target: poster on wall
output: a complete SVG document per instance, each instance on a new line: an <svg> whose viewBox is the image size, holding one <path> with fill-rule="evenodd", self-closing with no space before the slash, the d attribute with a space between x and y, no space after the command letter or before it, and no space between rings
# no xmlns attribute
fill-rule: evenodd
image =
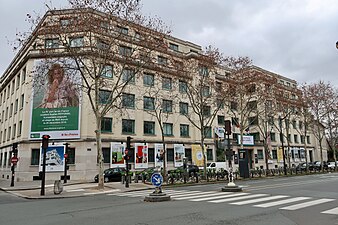
<svg viewBox="0 0 338 225"><path fill-rule="evenodd" d="M119 167L123 167L124 165L124 161L123 157L125 150L125 145L123 142L122 144L117 142L112 142L111 145L111 168Z"/></svg>
<svg viewBox="0 0 338 225"><path fill-rule="evenodd" d="M283 152L282 147L279 147L277 150L277 161L280 162L284 162L283 159Z"/></svg>
<svg viewBox="0 0 338 225"><path fill-rule="evenodd" d="M148 145L143 143L136 143L135 146L135 169L139 169L148 168Z"/></svg>
<svg viewBox="0 0 338 225"><path fill-rule="evenodd" d="M183 159L185 156L185 149L183 144L174 144L174 166L176 167L183 166Z"/></svg>
<svg viewBox="0 0 338 225"><path fill-rule="evenodd" d="M203 155L202 149L200 145L193 145L191 146L192 150L192 162L193 164L199 166L197 167L202 167L204 166Z"/></svg>
<svg viewBox="0 0 338 225"><path fill-rule="evenodd" d="M80 110L81 94L80 90L81 80L81 76L78 70L71 69L72 61L68 59L58 59L57 61L35 60L34 65L32 99L31 104L30 139L40 139L44 135L50 135L50 139L69 139L80 138Z"/></svg>
<svg viewBox="0 0 338 225"><path fill-rule="evenodd" d="M155 167L159 167L163 168L164 164L164 158L165 154L164 153L163 144L154 144L155 150Z"/></svg>
<svg viewBox="0 0 338 225"><path fill-rule="evenodd" d="M46 172L59 172L64 171L64 162L65 146L63 145L52 145L48 147L46 151ZM40 160L39 164L40 166L39 171L42 171L43 157L43 150L41 146L40 155Z"/></svg>

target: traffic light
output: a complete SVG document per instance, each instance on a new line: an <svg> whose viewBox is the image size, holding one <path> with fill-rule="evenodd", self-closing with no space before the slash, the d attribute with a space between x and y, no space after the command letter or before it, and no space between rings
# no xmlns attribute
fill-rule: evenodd
<svg viewBox="0 0 338 225"><path fill-rule="evenodd" d="M231 121L229 120L225 120L225 132L227 135L231 135Z"/></svg>
<svg viewBox="0 0 338 225"><path fill-rule="evenodd" d="M127 136L127 138L126 149L129 150L131 149L131 139L133 139L129 136Z"/></svg>
<svg viewBox="0 0 338 225"><path fill-rule="evenodd" d="M18 153L18 144L17 143L13 143L12 147L12 151L14 155L17 155Z"/></svg>
<svg viewBox="0 0 338 225"><path fill-rule="evenodd" d="M48 148L48 144L50 136L48 135L43 135L42 138L42 147L43 149L47 149Z"/></svg>

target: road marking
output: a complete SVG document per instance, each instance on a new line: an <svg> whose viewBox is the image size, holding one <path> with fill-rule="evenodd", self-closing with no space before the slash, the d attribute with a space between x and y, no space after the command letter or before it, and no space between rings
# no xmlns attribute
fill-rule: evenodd
<svg viewBox="0 0 338 225"><path fill-rule="evenodd" d="M115 192L122 191L119 189L114 189L112 190L102 191L98 192L84 193L82 194L85 195L92 195L105 194Z"/></svg>
<svg viewBox="0 0 338 225"><path fill-rule="evenodd" d="M83 189L73 189L69 190L64 190L67 192L75 192L86 191Z"/></svg>
<svg viewBox="0 0 338 225"><path fill-rule="evenodd" d="M288 210L295 210L304 208L320 204L333 201L336 199L327 199L323 198L325 199L320 199L307 202L294 205L286 207L281 208L279 209Z"/></svg>
<svg viewBox="0 0 338 225"><path fill-rule="evenodd" d="M216 203L220 203L234 201L245 199L259 197L265 196L268 194L252 194L254 195L250 195L239 197L230 198L217 200L209 201L207 202Z"/></svg>
<svg viewBox="0 0 338 225"><path fill-rule="evenodd" d="M190 200L193 201L203 201L210 200L214 199L227 198L238 196L248 195L248 193L238 193L234 194L233 192L223 192L225 193L220 193L220 196L215 196L211 197L201 198Z"/></svg>
<svg viewBox="0 0 338 225"><path fill-rule="evenodd" d="M182 199L195 198L197 196L204 196L209 194L216 193L213 191L209 191L211 192L202 192L196 193L178 194L175 195L175 194L170 197L180 200Z"/></svg>
<svg viewBox="0 0 338 225"><path fill-rule="evenodd" d="M264 204L254 205L254 207L259 207L264 208L280 205L294 202L303 200L312 199L309 197L295 197L297 198L293 198L279 201L267 203Z"/></svg>
<svg viewBox="0 0 338 225"><path fill-rule="evenodd" d="M326 211L320 212L324 214L329 214L338 215L338 207L336 208L334 208Z"/></svg>
<svg viewBox="0 0 338 225"><path fill-rule="evenodd" d="M277 199L289 197L290 196L280 195L276 195L278 196L273 196L257 199L243 201L231 203L229 204L238 205L242 205L261 202L272 200L276 200Z"/></svg>

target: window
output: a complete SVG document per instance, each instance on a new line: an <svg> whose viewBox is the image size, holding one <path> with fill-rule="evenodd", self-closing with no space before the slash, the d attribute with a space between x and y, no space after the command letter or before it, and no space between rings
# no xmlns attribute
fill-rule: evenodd
<svg viewBox="0 0 338 225"><path fill-rule="evenodd" d="M184 124L180 124L180 137L189 137L189 125Z"/></svg>
<svg viewBox="0 0 338 225"><path fill-rule="evenodd" d="M254 141L260 141L260 133L252 133L253 138L254 136Z"/></svg>
<svg viewBox="0 0 338 225"><path fill-rule="evenodd" d="M10 106L9 117L12 117L13 111L13 104L12 102Z"/></svg>
<svg viewBox="0 0 338 225"><path fill-rule="evenodd" d="M291 134L288 134L287 140L291 143L292 143L291 136Z"/></svg>
<svg viewBox="0 0 338 225"><path fill-rule="evenodd" d="M171 123L163 123L163 128L165 137L166 136L173 136L173 124Z"/></svg>
<svg viewBox="0 0 338 225"><path fill-rule="evenodd" d="M304 135L301 135L300 139L301 137L301 144L304 144L305 143L305 139Z"/></svg>
<svg viewBox="0 0 338 225"><path fill-rule="evenodd" d="M144 86L154 86L154 75L152 74L144 73L143 78L143 82Z"/></svg>
<svg viewBox="0 0 338 225"><path fill-rule="evenodd" d="M210 95L210 87L209 86L206 86L202 87L202 95L205 97L209 97Z"/></svg>
<svg viewBox="0 0 338 225"><path fill-rule="evenodd" d="M112 132L112 118L109 118L105 117L101 119L101 131L104 132Z"/></svg>
<svg viewBox="0 0 338 225"><path fill-rule="evenodd" d="M110 163L110 148L102 148L103 156L103 163Z"/></svg>
<svg viewBox="0 0 338 225"><path fill-rule="evenodd" d="M174 161L174 149L170 148L168 148L167 151L167 161L172 162Z"/></svg>
<svg viewBox="0 0 338 225"><path fill-rule="evenodd" d="M135 122L136 121L132 120L123 119L122 122L122 133L127 134L134 134L135 132Z"/></svg>
<svg viewBox="0 0 338 225"><path fill-rule="evenodd" d="M263 150L257 150L257 158L260 159L264 159Z"/></svg>
<svg viewBox="0 0 338 225"><path fill-rule="evenodd" d="M40 155L40 149L31 149L31 161L30 165L39 165Z"/></svg>
<svg viewBox="0 0 338 225"><path fill-rule="evenodd" d="M8 99L10 95L11 85L8 85L7 97Z"/></svg>
<svg viewBox="0 0 338 225"><path fill-rule="evenodd" d="M162 56L158 56L158 64L162 65L166 65L168 63L168 59Z"/></svg>
<svg viewBox="0 0 338 225"><path fill-rule="evenodd" d="M70 47L83 47L84 45L84 38L82 37L78 37L74 38L71 38L70 41Z"/></svg>
<svg viewBox="0 0 338 225"><path fill-rule="evenodd" d="M60 19L60 23L62 27L65 27L69 25L70 24L70 20L68 19Z"/></svg>
<svg viewBox="0 0 338 225"><path fill-rule="evenodd" d="M206 150L207 154L207 160L213 160L213 153L212 149L208 149Z"/></svg>
<svg viewBox="0 0 338 225"><path fill-rule="evenodd" d="M249 117L248 120L249 125L258 125L258 116L252 116L254 117Z"/></svg>
<svg viewBox="0 0 338 225"><path fill-rule="evenodd" d="M99 103L102 104L106 104L110 103L112 98L111 95L111 91L104 90L100 90L99 93Z"/></svg>
<svg viewBox="0 0 338 225"><path fill-rule="evenodd" d="M21 136L22 130L22 121L19 121L18 134L18 136Z"/></svg>
<svg viewBox="0 0 338 225"><path fill-rule="evenodd" d="M199 70L199 74L202 76L208 76L209 74L209 72L208 67L201 65L200 64Z"/></svg>
<svg viewBox="0 0 338 225"><path fill-rule="evenodd" d="M12 80L12 87L11 94L13 95L14 94L15 86L15 80L16 79Z"/></svg>
<svg viewBox="0 0 338 225"><path fill-rule="evenodd" d="M75 164L75 148L68 148L67 155L68 153L68 159L67 157L68 163L69 164Z"/></svg>
<svg viewBox="0 0 338 225"><path fill-rule="evenodd" d="M123 46L119 46L119 54L123 56L131 56L132 54L132 49L131 47Z"/></svg>
<svg viewBox="0 0 338 225"><path fill-rule="evenodd" d="M180 80L179 83L179 92L182 93L187 93L187 91L188 87L187 82L183 81Z"/></svg>
<svg viewBox="0 0 338 225"><path fill-rule="evenodd" d="M295 134L294 137L294 141L295 143L299 143L298 139L298 135Z"/></svg>
<svg viewBox="0 0 338 225"><path fill-rule="evenodd" d="M273 159L277 159L277 150L272 150L272 157Z"/></svg>
<svg viewBox="0 0 338 225"><path fill-rule="evenodd" d="M212 128L210 127L204 127L204 132L205 138L212 138Z"/></svg>
<svg viewBox="0 0 338 225"><path fill-rule="evenodd" d="M11 132L11 125L8 129L8 133L7 140L8 142L10 140Z"/></svg>
<svg viewBox="0 0 338 225"><path fill-rule="evenodd" d="M143 106L144 110L154 110L155 108L154 100L155 100L154 98L150 97L144 97L143 100L143 104L144 102Z"/></svg>
<svg viewBox="0 0 338 225"><path fill-rule="evenodd" d="M98 39L96 43L96 45L97 49L104 50L109 50L110 48L109 44L99 39Z"/></svg>
<svg viewBox="0 0 338 225"><path fill-rule="evenodd" d="M59 39L57 38L53 39L46 39L45 42L45 48L50 49L54 48L58 48L59 46Z"/></svg>
<svg viewBox="0 0 338 225"><path fill-rule="evenodd" d="M188 103L180 102L179 105L179 111L181 115L187 115L188 113Z"/></svg>
<svg viewBox="0 0 338 225"><path fill-rule="evenodd" d="M26 67L24 67L22 71L22 85L25 81L26 75Z"/></svg>
<svg viewBox="0 0 338 225"><path fill-rule="evenodd" d="M18 104L18 99L16 99L14 107L14 113L16 114L18 110L18 106L19 102Z"/></svg>
<svg viewBox="0 0 338 225"><path fill-rule="evenodd" d="M178 45L173 43L169 43L169 47L170 49L175 51L179 51L179 46Z"/></svg>
<svg viewBox="0 0 338 225"><path fill-rule="evenodd" d="M299 121L299 129L302 130L303 128L303 122L301 121Z"/></svg>
<svg viewBox="0 0 338 225"><path fill-rule="evenodd" d="M127 35L129 30L128 28L120 26L117 26L117 30L119 33Z"/></svg>
<svg viewBox="0 0 338 225"><path fill-rule="evenodd" d="M271 132L270 133L270 139L272 142L276 142L276 134Z"/></svg>
<svg viewBox="0 0 338 225"><path fill-rule="evenodd" d="M136 95L132 94L123 93L122 96L122 106L126 108L135 108L135 96Z"/></svg>
<svg viewBox="0 0 338 225"><path fill-rule="evenodd" d="M20 109L23 109L24 105L24 93L23 95L22 93L20 102L21 104L20 105Z"/></svg>
<svg viewBox="0 0 338 225"><path fill-rule="evenodd" d="M105 65L102 67L101 76L109 78L112 78L113 76L113 67L110 65Z"/></svg>
<svg viewBox="0 0 338 225"><path fill-rule="evenodd" d="M250 101L252 102L248 102L247 106L248 110L257 110L257 101Z"/></svg>
<svg viewBox="0 0 338 225"><path fill-rule="evenodd" d="M172 112L172 108L173 104L171 100L163 100L162 105L162 111L165 113L170 113Z"/></svg>
<svg viewBox="0 0 338 225"><path fill-rule="evenodd" d="M126 68L122 70L122 81L125 82L133 84L135 84L135 73L133 69L126 69Z"/></svg>
<svg viewBox="0 0 338 225"><path fill-rule="evenodd" d="M231 102L230 105L230 109L233 110L237 110L238 107L238 103L236 102Z"/></svg>
<svg viewBox="0 0 338 225"><path fill-rule="evenodd" d="M292 121L293 129L296 129L297 128L296 124L296 120L294 120Z"/></svg>
<svg viewBox="0 0 338 225"><path fill-rule="evenodd" d="M155 133L155 122L148 121L144 121L144 134L150 135L154 135Z"/></svg>
<svg viewBox="0 0 338 225"><path fill-rule="evenodd" d="M203 109L202 114L203 112L203 115L208 117L209 116L211 115L211 107L209 106L204 106Z"/></svg>
<svg viewBox="0 0 338 225"><path fill-rule="evenodd" d="M219 115L217 116L218 124L219 125L224 125L225 123L225 116L221 116Z"/></svg>
<svg viewBox="0 0 338 225"><path fill-rule="evenodd" d="M311 144L310 136L307 136L307 143L310 144Z"/></svg>
<svg viewBox="0 0 338 225"><path fill-rule="evenodd" d="M252 94L256 92L256 85L254 84L249 84L251 85L247 85L247 90L248 94Z"/></svg>
<svg viewBox="0 0 338 225"><path fill-rule="evenodd" d="M13 125L13 131L12 138L13 140L16 136L16 124Z"/></svg>
<svg viewBox="0 0 338 225"><path fill-rule="evenodd" d="M172 88L172 80L171 78L163 77L162 78L162 88L166 90L171 90Z"/></svg>

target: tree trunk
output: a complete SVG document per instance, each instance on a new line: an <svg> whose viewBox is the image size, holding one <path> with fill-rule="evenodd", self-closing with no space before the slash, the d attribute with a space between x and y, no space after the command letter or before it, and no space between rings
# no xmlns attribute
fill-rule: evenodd
<svg viewBox="0 0 338 225"><path fill-rule="evenodd" d="M96 141L98 156L99 169L98 184L98 188L100 189L104 189L104 174L103 176L104 170L104 161L102 148L101 135L101 118L98 116L97 115L96 121L97 125L96 136Z"/></svg>

